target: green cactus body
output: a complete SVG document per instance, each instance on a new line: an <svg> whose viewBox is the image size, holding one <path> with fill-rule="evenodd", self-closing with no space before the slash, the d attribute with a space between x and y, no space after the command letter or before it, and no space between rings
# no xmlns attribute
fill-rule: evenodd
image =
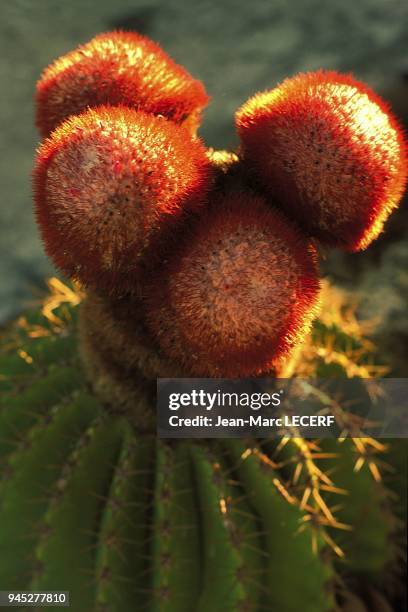
<svg viewBox="0 0 408 612"><path fill-rule="evenodd" d="M124 415L111 413L90 391L76 351L59 348L75 346L76 326L72 321L56 332L41 315L37 320L49 334L47 338L32 338L20 331L11 351L4 351L1 406L0 559L0 584L9 589L46 590L69 590L74 612L145 610L153 612L237 612L266 610L328 612L344 601L344 610L355 595L341 596L340 581L361 575L374 585L396 553L388 544L397 527L387 491L382 483L375 482L366 465L357 473L352 470L358 454L353 442L322 441L320 449L329 455L318 465L347 496L319 490L327 510L341 501L334 523L349 524L352 532L304 518L314 513L311 499L302 507L300 500L309 483L306 470L294 484L293 471L305 452L301 443L291 440L280 450L276 441L261 444L236 440L160 441L150 434L140 434ZM345 558L338 558L332 547L342 549ZM141 410L155 410L146 401Z"/></svg>

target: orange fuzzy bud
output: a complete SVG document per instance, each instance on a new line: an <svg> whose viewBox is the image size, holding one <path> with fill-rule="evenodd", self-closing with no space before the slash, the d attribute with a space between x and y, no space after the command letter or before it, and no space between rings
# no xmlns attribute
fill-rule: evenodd
<svg viewBox="0 0 408 612"><path fill-rule="evenodd" d="M192 231L172 254L168 262L153 281L147 292L147 306L149 326L165 353L182 365L188 373L199 376L236 377L248 376L268 371L292 349L309 328L318 298L319 283L314 249L280 213L267 205L260 197L248 194L233 193L213 203L212 209L201 217Z"/></svg>
<svg viewBox="0 0 408 612"><path fill-rule="evenodd" d="M242 144L242 156L265 190L275 198L283 209L310 233L325 243L353 251L364 249L378 236L387 217L398 204L404 189L407 174L405 145L397 122L384 102L368 88L350 77L331 72L321 71L315 73L301 74L286 80L274 90L257 94L246 102L236 113L236 125Z"/></svg>
<svg viewBox="0 0 408 612"><path fill-rule="evenodd" d="M42 136L46 136L69 116L77 114L90 107L108 104L113 105L122 105L164 116L178 123L186 122L194 132L199 124L201 111L207 105L209 98L202 83L191 76L185 69L174 62L159 46L149 39L136 33L122 32L111 32L96 36L94 39L55 61L44 71L37 85L37 103L36 124Z"/></svg>
<svg viewBox="0 0 408 612"><path fill-rule="evenodd" d="M90 110L63 123L39 149L34 172L36 213L47 252L57 266L66 274L92 287L117 293L127 288L129 282L139 277L146 262L157 254L163 233L170 230L184 212L199 209L209 187L209 163L205 149L200 140L190 136L186 129L160 117L120 107L101 107L96 110Z"/></svg>

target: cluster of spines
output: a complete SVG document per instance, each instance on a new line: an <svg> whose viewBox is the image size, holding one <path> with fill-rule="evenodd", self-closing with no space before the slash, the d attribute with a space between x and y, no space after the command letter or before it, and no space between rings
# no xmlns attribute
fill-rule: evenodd
<svg viewBox="0 0 408 612"><path fill-rule="evenodd" d="M378 237L388 216L398 205L404 190L407 178L407 150L402 130L386 103L370 89L352 76L321 70L316 72L301 74L285 80L274 89L253 95L236 113L236 125L241 142L241 155L248 170L259 184L290 217L295 219L307 232L326 245L339 247L349 251L357 251L365 248Z"/></svg>
<svg viewBox="0 0 408 612"><path fill-rule="evenodd" d="M200 225L187 233L182 242L146 289L147 323L167 355L198 376L242 376L267 371L280 371L281 364L309 328L318 304L319 287L315 249L279 212L266 206L263 200L255 195L238 192L213 199L211 210L202 216Z"/></svg>
<svg viewBox="0 0 408 612"><path fill-rule="evenodd" d="M45 69L37 85L36 98L36 124L42 136L47 136L66 119L89 108L108 104L146 111L155 115L161 115L178 123L185 123L193 133L199 125L201 111L207 105L209 98L202 83L194 78L181 66L177 64L155 43L149 39L136 33L118 31L99 35L90 41L64 56L59 58Z"/></svg>
<svg viewBox="0 0 408 612"><path fill-rule="evenodd" d="M54 131L52 138L45 140L38 153L34 176L36 214L47 252L61 270L70 277L79 280L87 286L117 295L137 291L138 283L150 259L158 263L163 241L175 231L175 224L184 216L200 209L210 186L210 166L203 144L197 139L192 139L185 129L161 117L122 107L100 107L69 119Z"/></svg>

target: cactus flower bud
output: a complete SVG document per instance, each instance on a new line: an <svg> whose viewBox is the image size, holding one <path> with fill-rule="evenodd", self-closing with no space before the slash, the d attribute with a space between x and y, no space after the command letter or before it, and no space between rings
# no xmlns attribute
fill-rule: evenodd
<svg viewBox="0 0 408 612"><path fill-rule="evenodd" d="M199 139L191 137L186 129L163 118L122 107L101 107L96 110L91 109L64 122L39 149L34 174L36 213L47 253L64 273L92 287L117 293L126 288L130 277L132 281L140 275L142 266L157 252L162 233L181 217L185 211L199 208L208 188L209 176L209 161L204 147Z"/></svg>
<svg viewBox="0 0 408 612"><path fill-rule="evenodd" d="M368 88L350 77L333 72L319 71L314 73L301 74L286 80L273 90L257 94L246 102L236 113L236 124L242 144L242 155L256 178L267 192L274 197L282 208L311 234L325 243L352 251L364 249L378 236L387 217L398 204L403 192L407 174L405 148L398 124L382 100Z"/></svg>
<svg viewBox="0 0 408 612"><path fill-rule="evenodd" d="M178 123L185 122L194 132L199 124L201 111L207 104L209 99L202 83L194 78L182 67L177 64L155 43L149 39L136 33L124 32L110 32L97 36L86 44L54 61L43 73L37 85L37 105L36 124L42 136L46 136L69 116L78 114L87 108L102 105L122 105L156 114L160 114Z"/></svg>
<svg viewBox="0 0 408 612"><path fill-rule="evenodd" d="M204 214L177 250L172 252L167 264L153 281L147 293L147 308L150 327L165 353L183 365L190 374L202 376L241 377L271 371L280 358L287 357L289 351L303 336L310 324L318 298L318 281L314 249L280 213L267 205L262 198L248 193L233 192L216 200L208 213Z"/></svg>

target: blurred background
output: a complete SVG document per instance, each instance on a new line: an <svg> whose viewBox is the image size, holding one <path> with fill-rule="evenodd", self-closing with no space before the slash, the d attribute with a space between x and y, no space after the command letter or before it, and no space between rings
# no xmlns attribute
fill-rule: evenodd
<svg viewBox="0 0 408 612"><path fill-rule="evenodd" d="M205 114L201 135L209 146L224 148L236 146L233 124L233 113L240 104L256 91L270 88L285 77L300 71L327 68L348 72L365 81L389 101L402 122L408 123L408 2L404 0L252 0L248 2L234 0L189 2L185 0L115 0L0 0L0 78L2 93L0 100L1 135L0 140L0 326L18 314L42 285L44 277L55 272L44 256L32 212L30 176L34 151L39 141L33 122L33 95L36 81L44 67L54 59L102 31L117 28L140 31L158 41L171 56L204 82L213 100ZM378 318L376 337L381 353L381 362L389 364L394 375L405 376L408 371L408 225L405 201L389 222L384 235L366 252L351 257L332 252L323 262L324 273L361 296L360 309L362 316Z"/></svg>

